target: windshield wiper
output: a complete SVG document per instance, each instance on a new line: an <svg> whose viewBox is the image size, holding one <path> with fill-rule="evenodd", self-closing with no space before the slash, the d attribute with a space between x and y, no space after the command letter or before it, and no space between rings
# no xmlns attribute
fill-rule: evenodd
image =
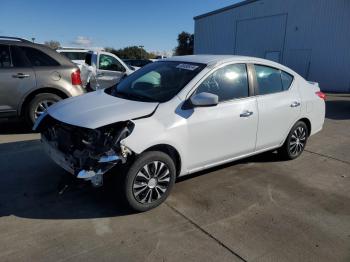
<svg viewBox="0 0 350 262"><path fill-rule="evenodd" d="M115 90L114 95L120 95L121 97L128 98L132 100L136 99L137 100L142 102L146 102L143 100L147 100L147 102L158 102L158 101L152 98L145 96L137 94L131 93L121 92L117 90Z"/></svg>

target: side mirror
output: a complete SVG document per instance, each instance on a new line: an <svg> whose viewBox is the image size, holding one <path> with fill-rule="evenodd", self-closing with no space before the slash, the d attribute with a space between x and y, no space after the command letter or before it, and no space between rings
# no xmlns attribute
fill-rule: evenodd
<svg viewBox="0 0 350 262"><path fill-rule="evenodd" d="M196 94L190 98L191 104L195 107L206 107L215 106L218 104L218 100L219 100L217 95L205 92L201 92L203 93Z"/></svg>

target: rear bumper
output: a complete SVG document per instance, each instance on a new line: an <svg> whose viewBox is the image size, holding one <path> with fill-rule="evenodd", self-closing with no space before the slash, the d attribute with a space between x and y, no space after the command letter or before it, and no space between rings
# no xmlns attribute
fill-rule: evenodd
<svg viewBox="0 0 350 262"><path fill-rule="evenodd" d="M72 88L70 88L69 92L72 97L81 95L85 93L86 93L86 89L84 88L80 85L76 85L72 86Z"/></svg>

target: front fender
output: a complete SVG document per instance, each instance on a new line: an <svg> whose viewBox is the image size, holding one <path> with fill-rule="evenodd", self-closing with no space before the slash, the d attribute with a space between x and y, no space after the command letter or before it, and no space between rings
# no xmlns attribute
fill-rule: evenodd
<svg viewBox="0 0 350 262"><path fill-rule="evenodd" d="M186 160L183 156L184 148L184 144L186 140L186 136L184 133L184 129L180 126L166 126L161 123L154 118L149 118L134 120L135 127L130 135L120 142L125 146L135 153L140 154L145 151L151 147L158 145L169 145L176 149L179 154L181 159L182 167L180 174L186 173Z"/></svg>

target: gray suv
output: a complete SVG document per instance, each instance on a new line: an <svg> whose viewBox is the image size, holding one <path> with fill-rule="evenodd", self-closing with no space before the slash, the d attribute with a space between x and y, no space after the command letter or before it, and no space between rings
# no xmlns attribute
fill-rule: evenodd
<svg viewBox="0 0 350 262"><path fill-rule="evenodd" d="M62 55L51 49L43 45L33 43L21 38L7 37L0 36L0 117L24 117L32 124L49 106L58 101L66 98L79 95L85 92L81 85L80 70L72 62Z"/></svg>

